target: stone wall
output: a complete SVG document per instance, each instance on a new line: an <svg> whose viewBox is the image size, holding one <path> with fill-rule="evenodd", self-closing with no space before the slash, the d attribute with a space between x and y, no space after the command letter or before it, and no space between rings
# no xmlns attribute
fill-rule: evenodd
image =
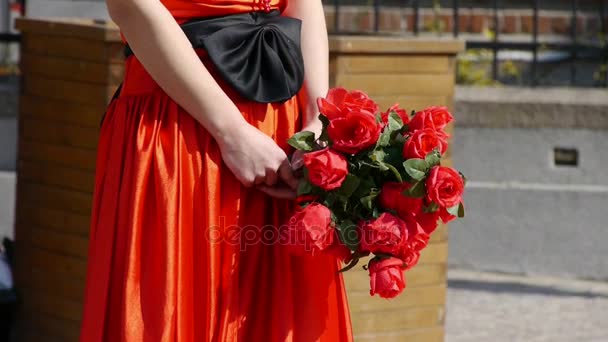
<svg viewBox="0 0 608 342"><path fill-rule="evenodd" d="M519 88L460 88L456 90L455 104L456 126L454 131L453 156L454 163L469 179L465 201L467 205L467 217L450 225L450 265L462 268L497 271L511 273L538 274L608 280L608 246L604 242L608 237L605 214L608 197L608 180L604 171L608 166L608 98L605 90L544 88L533 89Z"/></svg>

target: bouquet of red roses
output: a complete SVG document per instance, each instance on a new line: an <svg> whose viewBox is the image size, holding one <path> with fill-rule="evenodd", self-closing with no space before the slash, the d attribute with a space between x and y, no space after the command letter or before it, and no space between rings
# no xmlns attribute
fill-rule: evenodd
<svg viewBox="0 0 608 342"><path fill-rule="evenodd" d="M378 105L363 92L336 88L330 90L326 97L317 99L323 125L322 134L317 138L313 132L300 132L289 139L289 143L302 155L303 180L298 189L298 200L300 207L291 218L286 229L288 243L293 252L299 254L332 253L348 265L342 271L348 270L356 265L360 258L373 255L367 266L370 276L371 295L377 294L385 298L395 297L405 289L404 272L417 264L421 251L427 246L431 233L437 228L439 219L445 223L464 215L462 196L466 178L455 169L441 165L441 158L447 149L449 136L443 129L454 119L445 107L431 107L410 115L396 104L381 114Z"/></svg>

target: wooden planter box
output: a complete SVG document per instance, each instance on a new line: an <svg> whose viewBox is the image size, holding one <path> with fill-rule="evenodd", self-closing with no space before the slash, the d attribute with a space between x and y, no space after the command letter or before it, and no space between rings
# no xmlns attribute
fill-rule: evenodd
<svg viewBox="0 0 608 342"><path fill-rule="evenodd" d="M122 79L123 69L122 45L118 30L114 25L87 20L63 19L28 19L19 19L17 25L23 34L22 63L23 82L19 110L19 140L16 218L16 285L19 291L18 341L78 341L86 265L89 225L99 121L114 91ZM401 38L355 37L331 37L331 84L368 91L385 108L397 101L410 110L434 104L452 105L455 54L463 48L463 43L450 40L414 40ZM420 266L408 273L408 289L399 299L391 301L369 297L366 272L360 269L347 273L346 278L354 328L358 341L442 341L446 286L447 230L440 227L423 256Z"/></svg>
<svg viewBox="0 0 608 342"><path fill-rule="evenodd" d="M456 54L464 49L464 43L454 40L436 40L388 37L363 37L338 36L330 38L330 73L332 86L342 86L349 89L359 89L368 93L385 110L396 102L409 111L422 109L432 105L445 105L452 108L455 79ZM446 226L440 226L431 238L431 243L422 253L420 264L406 273L407 287L404 293L396 299L386 300L369 295L368 273L359 266L345 274L352 320L356 341L367 342L426 342L443 341L445 313L447 278L448 236ZM451 165L448 149L445 165ZM447 130L451 134L453 127L452 123Z"/></svg>

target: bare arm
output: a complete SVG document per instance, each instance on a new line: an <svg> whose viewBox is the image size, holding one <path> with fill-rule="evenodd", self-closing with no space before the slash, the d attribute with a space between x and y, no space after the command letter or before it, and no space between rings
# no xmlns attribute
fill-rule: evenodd
<svg viewBox="0 0 608 342"><path fill-rule="evenodd" d="M289 0L288 6L283 14L302 20L302 33L301 42L305 68L305 78L304 87L302 91L302 97L305 110L305 128L319 133L321 129L321 125L317 118L318 114L318 109L316 103L316 99L327 95L329 84L329 73L328 66L329 60L328 37L323 7L321 0Z"/></svg>
<svg viewBox="0 0 608 342"><path fill-rule="evenodd" d="M247 123L236 106L219 86L202 63L185 35L168 10L157 0L106 0L110 16L118 25L139 60L151 76L165 92L209 131L218 143L225 163L240 181L247 186L262 183L274 185L278 176L293 187L297 186L297 182L291 174L286 155L272 139Z"/></svg>

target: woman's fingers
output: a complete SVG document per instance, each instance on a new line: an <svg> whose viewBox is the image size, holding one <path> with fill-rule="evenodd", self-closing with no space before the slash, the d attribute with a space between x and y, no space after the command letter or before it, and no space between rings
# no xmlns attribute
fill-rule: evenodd
<svg viewBox="0 0 608 342"><path fill-rule="evenodd" d="M279 168L278 172L280 177L283 182L289 186L293 190L297 189L299 183L299 179L295 176L292 168L290 164L288 159L285 159Z"/></svg>
<svg viewBox="0 0 608 342"><path fill-rule="evenodd" d="M266 172L265 179L265 184L268 186L274 186L277 182L277 177L278 179L277 172L278 171L273 170L269 170Z"/></svg>
<svg viewBox="0 0 608 342"><path fill-rule="evenodd" d="M274 186L262 185L258 185L257 188L270 196L281 199L296 199L296 192L292 188L285 186Z"/></svg>

